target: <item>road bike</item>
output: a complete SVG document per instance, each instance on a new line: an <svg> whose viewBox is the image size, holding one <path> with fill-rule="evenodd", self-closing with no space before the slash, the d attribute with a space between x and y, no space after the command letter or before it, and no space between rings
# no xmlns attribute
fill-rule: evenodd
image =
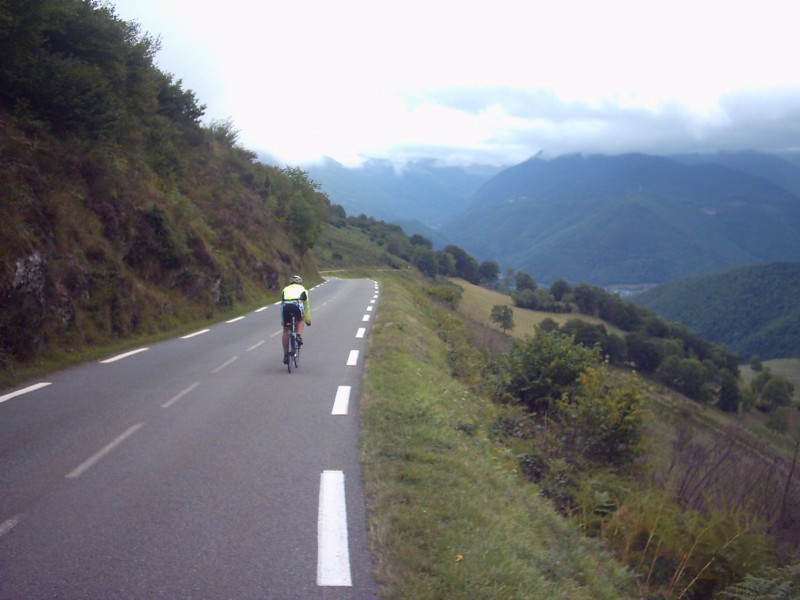
<svg viewBox="0 0 800 600"><path fill-rule="evenodd" d="M291 327L289 333L289 354L287 364L288 372L292 373L292 367L297 368L299 359L300 349L297 339L297 327L296 329L297 321L293 315Z"/></svg>

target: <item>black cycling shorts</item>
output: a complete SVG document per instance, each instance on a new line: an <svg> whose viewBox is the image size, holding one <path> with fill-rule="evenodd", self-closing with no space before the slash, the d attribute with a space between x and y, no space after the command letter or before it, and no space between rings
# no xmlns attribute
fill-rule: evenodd
<svg viewBox="0 0 800 600"><path fill-rule="evenodd" d="M293 316L298 323L303 319L303 313L300 306L296 303L292 302L287 302L283 304L283 324L287 326L291 326Z"/></svg>

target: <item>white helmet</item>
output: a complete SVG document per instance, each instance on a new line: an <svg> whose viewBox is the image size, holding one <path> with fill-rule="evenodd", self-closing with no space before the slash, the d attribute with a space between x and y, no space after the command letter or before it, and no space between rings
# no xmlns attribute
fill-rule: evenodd
<svg viewBox="0 0 800 600"><path fill-rule="evenodd" d="M290 278L290 282L293 283L301 284L303 283L303 279L301 276L297 275L292 275Z"/></svg>

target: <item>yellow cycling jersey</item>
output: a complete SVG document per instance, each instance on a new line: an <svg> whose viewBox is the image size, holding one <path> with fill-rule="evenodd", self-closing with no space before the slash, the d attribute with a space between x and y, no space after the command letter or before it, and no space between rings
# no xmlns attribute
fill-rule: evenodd
<svg viewBox="0 0 800 600"><path fill-rule="evenodd" d="M292 283L285 287L282 293L282 301L299 301L303 303L304 314L305 320L310 320L310 310L308 293L304 286L296 283Z"/></svg>

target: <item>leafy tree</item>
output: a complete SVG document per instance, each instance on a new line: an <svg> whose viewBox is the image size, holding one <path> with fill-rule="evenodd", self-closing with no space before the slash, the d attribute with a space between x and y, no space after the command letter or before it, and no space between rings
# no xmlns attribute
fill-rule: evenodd
<svg viewBox="0 0 800 600"><path fill-rule="evenodd" d="M720 409L726 412L733 413L737 412L742 401L742 397L737 378L725 368L719 375L720 385L718 405Z"/></svg>
<svg viewBox="0 0 800 600"><path fill-rule="evenodd" d="M536 299L533 289L524 289L520 290L518 289L511 293L512 299L515 305L519 307L534 310L537 308Z"/></svg>
<svg viewBox="0 0 800 600"><path fill-rule="evenodd" d="M573 300L581 313L589 315L595 315L600 305L602 290L585 283L580 283L573 289Z"/></svg>
<svg viewBox="0 0 800 600"><path fill-rule="evenodd" d="M518 271L515 276L515 287L516 291L529 290L532 292L538 287L536 283L531 275L527 273L522 271Z"/></svg>
<svg viewBox="0 0 800 600"><path fill-rule="evenodd" d="M436 257L438 273L445 276L454 276L456 273L456 262L454 256L448 252L442 251L436 252Z"/></svg>
<svg viewBox="0 0 800 600"><path fill-rule="evenodd" d="M568 282L563 279L557 279L551 284L550 288L550 292L553 296L556 301L561 302L565 295L571 292L571 288Z"/></svg>
<svg viewBox="0 0 800 600"><path fill-rule="evenodd" d="M494 287L498 284L500 268L497 262L489 260L481 262L478 268L478 276L482 284L490 287Z"/></svg>
<svg viewBox="0 0 800 600"><path fill-rule="evenodd" d="M773 410L780 406L787 406L791 404L793 389L793 385L784 378L777 375L773 375L764 387L761 396L761 402L763 406L767 407L767 410Z"/></svg>
<svg viewBox="0 0 800 600"><path fill-rule="evenodd" d="M419 234L413 234L410 239L410 243L415 246L422 246L431 249L433 248L433 244L431 240Z"/></svg>
<svg viewBox="0 0 800 600"><path fill-rule="evenodd" d="M628 360L632 362L639 370L646 372L654 372L658 367L662 359L662 354L661 349L658 343L640 332L634 332L625 336L625 340Z"/></svg>
<svg viewBox="0 0 800 600"><path fill-rule="evenodd" d="M455 261L455 270L454 275L474 284L479 284L478 264L474 257L470 255L460 247L453 245L449 245L444 248L444 252L451 254Z"/></svg>
<svg viewBox="0 0 800 600"><path fill-rule="evenodd" d="M431 278L435 277L439 272L439 267L436 252L430 248L424 245L416 245L413 250L411 256L411 262L424 274Z"/></svg>
<svg viewBox="0 0 800 600"><path fill-rule="evenodd" d="M492 321L502 328L504 332L508 330L513 329L514 325L512 308L506 305L496 305L492 308L490 316Z"/></svg>
<svg viewBox="0 0 800 600"><path fill-rule="evenodd" d="M607 331L604 325L600 324L595 325L582 319L575 318L567 321L561 328L561 333L572 337L575 343L577 343L588 348L592 348L596 346L603 347L607 339Z"/></svg>
<svg viewBox="0 0 800 600"><path fill-rule="evenodd" d="M701 362L693 358L680 358L676 356L668 356L661 364L658 369L659 378L667 385L689 397L696 400L704 399L705 386L707 379L707 371Z"/></svg>

